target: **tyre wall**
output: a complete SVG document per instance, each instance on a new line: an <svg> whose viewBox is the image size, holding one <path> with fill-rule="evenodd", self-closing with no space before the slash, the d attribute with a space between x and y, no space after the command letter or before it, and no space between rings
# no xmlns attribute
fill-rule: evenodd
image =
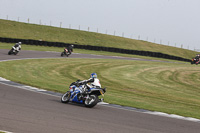
<svg viewBox="0 0 200 133"><path fill-rule="evenodd" d="M124 49L109 47L97 46L85 45L73 44L74 45L74 48L81 49L89 50L102 51L112 52L117 53L128 54L144 56L154 57L161 58L176 60L180 61L191 62L191 60L190 59L186 59L184 58L171 55L165 54L159 52L143 51L134 50ZM31 45L43 46L56 47L66 47L72 44L68 43L56 42L52 42L36 40L28 39L24 39L6 38L0 37L0 42L10 43L14 43L21 42L24 44Z"/></svg>

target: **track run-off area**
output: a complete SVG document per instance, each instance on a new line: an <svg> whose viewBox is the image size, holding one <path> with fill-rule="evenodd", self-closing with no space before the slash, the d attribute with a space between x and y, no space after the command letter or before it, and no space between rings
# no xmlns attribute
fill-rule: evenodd
<svg viewBox="0 0 200 133"><path fill-rule="evenodd" d="M66 133L70 132L81 133L123 133L121 132L128 133L198 133L200 130L200 120L192 118L187 118L180 116L167 114L159 112L153 112L145 110L102 103L99 104L93 108L86 108L81 105L69 103L70 104L64 104L60 102L61 94L48 91L33 87L20 84L1 78L0 79L0 130L16 133ZM0 62L12 60L47 58L61 58L59 52L24 51L20 51L20 55L7 55L8 50L0 49ZM98 58L128 60L157 61L156 60L152 60L123 57L103 56L84 54L77 54L73 53L71 56L65 58Z"/></svg>

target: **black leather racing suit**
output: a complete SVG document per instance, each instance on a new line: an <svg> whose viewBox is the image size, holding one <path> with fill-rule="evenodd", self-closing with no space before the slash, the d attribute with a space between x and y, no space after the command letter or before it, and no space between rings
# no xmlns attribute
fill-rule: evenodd
<svg viewBox="0 0 200 133"><path fill-rule="evenodd" d="M81 85L94 82L94 78L89 78L91 79L80 81L79 80L78 84ZM85 93L87 90L87 88L83 88L82 91L82 93Z"/></svg>
<svg viewBox="0 0 200 133"><path fill-rule="evenodd" d="M73 52L73 48L70 44L67 48L67 49L69 53L70 56L71 52Z"/></svg>

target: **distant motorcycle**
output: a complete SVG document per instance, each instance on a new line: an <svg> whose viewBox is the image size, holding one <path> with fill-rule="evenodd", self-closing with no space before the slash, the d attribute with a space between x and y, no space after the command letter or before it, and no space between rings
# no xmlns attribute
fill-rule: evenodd
<svg viewBox="0 0 200 133"><path fill-rule="evenodd" d="M61 52L61 57L66 56L68 57L71 53L69 52L67 48L66 47L62 53Z"/></svg>
<svg viewBox="0 0 200 133"><path fill-rule="evenodd" d="M95 106L99 101L102 101L102 99L100 99L97 97L101 95L104 96L105 91L106 93L106 88L101 88L97 86L96 87L89 85L86 83L82 83L80 86L79 81L78 79L77 81L72 83L69 87L70 90L65 93L61 98L61 102L64 103L73 102L83 104L87 107L91 108ZM85 89L87 91L83 93L82 93L83 91L81 90Z"/></svg>
<svg viewBox="0 0 200 133"><path fill-rule="evenodd" d="M11 47L13 48L8 52L8 55L15 54L13 55L17 55L20 50L19 48L15 48Z"/></svg>
<svg viewBox="0 0 200 133"><path fill-rule="evenodd" d="M196 65L200 64L199 59L193 58L192 57L191 64L196 64Z"/></svg>

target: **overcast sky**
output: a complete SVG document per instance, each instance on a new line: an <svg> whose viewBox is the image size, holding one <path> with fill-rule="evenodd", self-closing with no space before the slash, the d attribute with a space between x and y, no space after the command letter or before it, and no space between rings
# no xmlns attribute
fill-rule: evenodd
<svg viewBox="0 0 200 133"><path fill-rule="evenodd" d="M27 22L29 17L30 23L34 23L39 24L40 22L43 24L55 26L60 26L60 22L62 22L62 27L66 28L70 27L74 29L88 30L88 26L90 31L120 36L124 35L126 37L136 39L146 40L151 42L155 42L160 44L181 47L183 44L183 48L192 50L196 49L200 49L200 0L0 0L0 19L7 19L7 15L9 20L18 20L22 22Z"/></svg>

